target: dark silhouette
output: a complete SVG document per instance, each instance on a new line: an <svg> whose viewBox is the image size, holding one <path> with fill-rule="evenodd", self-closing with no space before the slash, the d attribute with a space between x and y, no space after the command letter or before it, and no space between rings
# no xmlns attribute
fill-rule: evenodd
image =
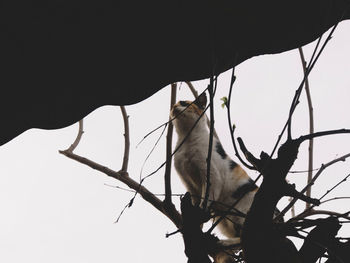
<svg viewBox="0 0 350 263"><path fill-rule="evenodd" d="M214 72L218 74L234 66L253 56L264 54L277 53L299 47L314 40L338 21L349 19L348 0L279 1L275 0L254 1L210 0L141 1L41 0L4 0L0 5L1 78L2 102L0 106L2 125L0 146L24 131L34 127L49 129L64 127L78 121L93 110L103 105L126 105L141 101L165 86L176 81L193 80L207 78Z"/></svg>

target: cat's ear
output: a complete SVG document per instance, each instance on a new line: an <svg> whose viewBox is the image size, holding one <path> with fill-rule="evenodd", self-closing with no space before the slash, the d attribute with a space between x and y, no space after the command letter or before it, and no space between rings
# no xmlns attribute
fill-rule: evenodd
<svg viewBox="0 0 350 263"><path fill-rule="evenodd" d="M204 91L195 101L194 103L200 108L203 109L206 107L207 101L206 93Z"/></svg>

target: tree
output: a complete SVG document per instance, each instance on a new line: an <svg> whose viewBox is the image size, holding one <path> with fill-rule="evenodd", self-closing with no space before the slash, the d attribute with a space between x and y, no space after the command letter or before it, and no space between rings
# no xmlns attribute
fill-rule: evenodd
<svg viewBox="0 0 350 263"><path fill-rule="evenodd" d="M292 139L292 117L299 102L304 83L308 83L308 76L324 48L332 37L332 30L322 46L317 43L315 51L309 63L305 64L303 56L301 56L304 70L304 78L296 92L289 113L288 119L271 154L262 153L258 159L246 148L242 139L238 139L241 150L250 165L246 163L240 155L235 142L235 129L231 122L230 113L230 105L232 89L235 79L234 70L232 76L229 97L223 100L226 107L233 144L237 155L247 167L257 170L264 178L251 210L248 214L245 226L242 235L242 248L247 262L258 262L263 258L268 258L274 262L314 262L319 258L323 258L325 251L329 257L329 262L336 261L342 262L348 260L346 252L347 243L340 242L335 237L343 222L339 218L349 220L348 213L338 213L333 211L313 210L315 205L319 205L322 199L348 178L347 176L328 191L319 199L310 199L310 190L306 196L301 194L309 189L322 172L328 167L340 161L344 161L350 154L346 154L323 165L319 168L315 176L310 176L305 188L300 193L294 189L292 185L286 183L285 179L298 155L298 148L302 142L318 137L334 134L349 133L349 130L344 129L313 133ZM128 132L127 115L122 107L125 126L126 153L121 171L116 172L73 153L75 142L70 149L60 152L68 157L87 165L123 182L138 193L147 201L172 220L184 237L186 248L185 252L191 262L211 262L207 254L215 255L216 250L228 250L229 248L217 247L216 238L211 235L212 227L204 234L200 227L205 215L202 210L192 206L187 195L183 197L181 206L182 218L171 202L170 172L171 156L171 122L167 123L168 127L167 144L167 160L161 165L166 167L165 178L165 198L163 202L142 186L143 180L154 174L150 174L138 183L134 181L128 176L126 171L128 155ZM273 224L273 212L279 200L286 194L295 198L282 212L283 216L298 198L314 205L308 207L304 212L283 223ZM311 227L315 227L305 238L304 244L299 251L286 237L287 235L302 237L298 232ZM215 83L218 79L213 76L208 87L212 109ZM288 132L286 141L279 148L277 158L272 158L274 152L278 146L284 132ZM325 219L320 218L311 220L305 218L314 215L331 215ZM172 87L171 105L175 102L175 83ZM212 127L214 119L213 110L210 115L211 122L208 126ZM235 255L232 260L242 261L241 255ZM130 207L134 201L133 197L126 207ZM77 138L83 133L81 128ZM312 111L308 111L312 120ZM311 100L309 96L309 105L311 108ZM191 83L186 83L192 88Z"/></svg>
<svg viewBox="0 0 350 263"><path fill-rule="evenodd" d="M251 144L248 148L249 150L251 148ZM245 140L247 144L247 142L245 138L243 135L243 137ZM301 133L299 134L303 134L305 133ZM249 142L248 140L248 144L249 146ZM238 128L240 127L239 125ZM327 161L326 159L325 161ZM259 146L259 148L260 148L260 147Z"/></svg>

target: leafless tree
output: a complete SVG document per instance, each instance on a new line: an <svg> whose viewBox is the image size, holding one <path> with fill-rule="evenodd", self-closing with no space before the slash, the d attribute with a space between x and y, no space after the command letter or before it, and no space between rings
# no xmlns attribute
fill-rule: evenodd
<svg viewBox="0 0 350 263"><path fill-rule="evenodd" d="M230 107L232 90L236 77L233 68L229 94L227 98L223 98L224 104L227 110L228 124L235 153L242 164L248 168L259 172L256 182L263 178L250 210L246 216L245 222L242 232L242 243L235 247L226 247L219 243L219 239L211 233L221 219L216 221L208 231L203 232L201 225L210 219L211 215L206 208L209 196L210 184L210 173L207 172L206 191L203 207L193 206L189 194L185 194L181 201L181 211L177 210L172 200L171 181L171 161L173 155L181 145L172 150L173 118L162 126L168 128L166 138L166 155L164 163L150 176L165 166L164 182L165 196L163 201L144 186L143 181L146 177L137 183L128 172L129 149L130 145L128 116L125 107L121 106L125 130L124 136L125 140L124 159L118 172L74 153L75 149L78 145L83 134L83 119L79 123L79 130L76 139L68 149L59 152L67 157L97 170L126 184L135 194L125 208L131 207L135 196L139 194L143 199L170 219L178 230L170 235L177 233L182 233L185 245L185 253L190 263L201 263L212 262L212 258L220 251L236 251L232 254L231 262L240 262L255 263L267 258L269 262L312 263L326 256L328 263L350 261L349 242L342 242L336 235L344 222L350 222L349 212L342 214L335 211L322 210L315 207L327 202L350 197L339 197L322 200L333 190L348 179L350 175L346 175L343 179L332 187L319 199L311 198L311 187L324 171L331 166L350 157L349 153L323 164L313 176L313 140L318 137L343 133L350 133L350 129L342 129L319 132L314 132L313 123L313 113L308 76L331 37L336 25L320 47L321 37L308 64L301 48L299 49L304 75L303 79L294 96L286 122L272 152L268 154L262 151L259 158L255 157L246 147L242 138L235 138L235 128L232 124ZM308 177L305 187L299 192L285 179L298 155L299 146L305 141L309 141L309 154ZM310 118L310 133L293 139L291 131L293 114L299 102L301 92L305 86L306 91ZM213 136L217 137L214 127L214 106L213 102L217 84L217 76L213 75L206 90L209 94L210 102L203 114L208 120L210 136L206 171L210 171ZM285 222L280 221L299 199L307 203L306 209L298 215L293 214L292 218ZM274 213L278 201L285 196L291 196L290 203L274 218ZM298 237L304 240L303 246L298 250L288 236ZM177 84L173 83L171 87L170 108L175 104ZM191 82L186 82L194 96L199 96ZM221 218L228 214L240 200L239 200L223 214ZM284 143L279 144L285 131L288 137ZM204 113L208 108L210 112L209 119ZM309 216L321 216L315 219L309 219Z"/></svg>

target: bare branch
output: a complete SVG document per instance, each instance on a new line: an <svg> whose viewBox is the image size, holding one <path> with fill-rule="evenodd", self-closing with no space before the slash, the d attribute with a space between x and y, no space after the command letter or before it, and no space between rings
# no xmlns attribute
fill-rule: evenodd
<svg viewBox="0 0 350 263"><path fill-rule="evenodd" d="M124 213L126 209L131 207L133 203L133 199L131 199L124 207L120 213L118 217L115 222L116 223L118 223L121 217Z"/></svg>
<svg viewBox="0 0 350 263"><path fill-rule="evenodd" d="M187 84L191 91L195 99L199 98L198 97L198 93L191 82L190 81L186 81L188 82L184 82ZM210 121L207 115L205 115L207 123L208 128L210 129ZM214 128L214 137L218 139L218 137L215 127Z"/></svg>
<svg viewBox="0 0 350 263"><path fill-rule="evenodd" d="M302 82L297 90L294 98L293 99L292 104L290 110L288 121L288 137L290 140L291 136L291 124L292 116L296 108L299 103L299 100L304 83L308 77L314 66L328 43L332 38L332 36L340 21L339 20L333 27L330 32L320 50L313 61L310 61L310 65L306 68L306 72L304 73L304 77ZM318 43L315 49L315 51L318 47Z"/></svg>
<svg viewBox="0 0 350 263"><path fill-rule="evenodd" d="M161 137L162 138L165 131L167 127L167 125L165 125L161 133L157 139L155 143L150 151L146 157L143 163L141 168L139 178L140 176L140 182L142 179L142 175L144 167L146 163L150 157L160 141Z"/></svg>
<svg viewBox="0 0 350 263"><path fill-rule="evenodd" d="M146 138L159 129L167 125L173 121L178 116L182 114L182 112L186 111L187 108L192 104L193 104L193 102L191 103L187 106L186 107L185 109L181 111L178 115L164 123L155 128L145 135L137 145L136 147L140 145ZM206 92L208 88L208 87L202 92L202 93Z"/></svg>
<svg viewBox="0 0 350 263"><path fill-rule="evenodd" d="M178 233L181 233L181 231L182 230L178 229L177 230L170 233L166 233L166 238L170 238L169 237Z"/></svg>
<svg viewBox="0 0 350 263"><path fill-rule="evenodd" d="M350 199L350 197L333 197L335 198L331 198L321 202L320 204L323 204L328 202L337 200Z"/></svg>
<svg viewBox="0 0 350 263"><path fill-rule="evenodd" d="M278 138L270 155L270 157L272 157L276 150L282 138L282 136L287 128L289 129L288 136L289 137L291 137L290 126L291 128L291 119L294 112L298 104L300 95L305 82L307 77L308 77L319 58L325 48L330 40L331 40L332 36L338 25L341 20L339 20L332 28L329 33L319 52L315 56L315 59L310 61L309 65L308 65L306 73L303 78L296 92L291 105L289 115L287 120ZM317 51L319 42L314 50L315 55L316 54L316 49ZM314 53L313 56L314 58Z"/></svg>
<svg viewBox="0 0 350 263"><path fill-rule="evenodd" d="M311 187L321 174L326 168L340 161L345 161L346 159L346 158L350 157L350 153L347 154L342 156L327 163L322 165L318 172L317 172L308 185L307 185L302 189L300 193L305 193L309 187ZM296 203L297 199L298 198L294 198L281 212L280 215L283 216L284 216L287 211Z"/></svg>
<svg viewBox="0 0 350 263"><path fill-rule="evenodd" d="M306 75L305 84L305 89L307 98L309 115L309 132L310 134L314 133L314 124L313 109L311 96L309 82L308 78ZM308 158L308 170L307 184L309 184L312 179L313 161L313 139L309 139ZM298 48L300 56L303 70L304 74L305 75L307 71L305 58L304 55L302 47ZM306 192L306 196L311 196L311 187L309 187ZM310 203L306 203L306 209L310 207Z"/></svg>
<svg viewBox="0 0 350 263"><path fill-rule="evenodd" d="M120 106L121 111L122 113L124 124L124 132L125 144L123 160L122 169L123 172L127 172L129 156L130 147L129 128L129 124L128 120L129 116L127 114L126 110L124 106Z"/></svg>
<svg viewBox="0 0 350 263"><path fill-rule="evenodd" d="M339 218L343 218L349 220L350 220L349 212L345 213L341 213L325 210L318 210L310 209L301 213L297 216L293 218L293 221L296 220L302 219L310 216L317 215L325 215L334 216Z"/></svg>
<svg viewBox="0 0 350 263"><path fill-rule="evenodd" d="M149 203L166 216L179 228L182 226L182 221L181 216L178 211L173 207L171 211L165 208L162 201L146 188L135 181L129 177L127 172L121 171L117 172L84 157L80 156L68 151L58 151L62 154L69 158L86 165L105 174L122 182L132 189L136 191L141 195L143 199Z"/></svg>
<svg viewBox="0 0 350 263"><path fill-rule="evenodd" d="M300 192L304 193L310 187L311 187L318 178L323 171L328 167L336 163L341 161L345 162L348 157L350 157L350 153L346 154L325 164L323 164L319 170L312 179L309 184L305 186L303 190Z"/></svg>
<svg viewBox="0 0 350 263"><path fill-rule="evenodd" d="M339 182L330 189L326 191L326 193L319 198L319 200L323 199L326 196L340 185L345 182L347 181L347 180L350 176L350 174L349 174L346 176Z"/></svg>
<svg viewBox="0 0 350 263"><path fill-rule="evenodd" d="M301 136L296 140L299 140L301 142L315 138L329 135L342 134L346 134L350 133L350 129L340 129L336 130L333 130L318 132L306 135Z"/></svg>
<svg viewBox="0 0 350 263"><path fill-rule="evenodd" d="M77 136L75 140L71 145L66 151L73 152L80 142L81 139L84 132L83 129L83 119L79 121L79 127Z"/></svg>
<svg viewBox="0 0 350 263"><path fill-rule="evenodd" d="M172 156L178 151L185 142L193 130L196 126L200 119L205 113L209 107L209 104L198 117L194 124L193 125L190 129L188 133L184 138L177 146L172 153ZM152 172L144 177L143 177L142 181L153 175L159 171L166 163L167 162L163 162L159 167ZM173 120L179 116L183 111L187 110L185 109L176 116L171 120ZM190 106L192 104L191 102ZM187 107L189 107L188 105Z"/></svg>
<svg viewBox="0 0 350 263"><path fill-rule="evenodd" d="M318 199L319 200L319 204L318 205L322 204L321 203L320 201L327 195L335 189L340 185L346 181L347 181L347 180L350 176L350 174L349 174L345 177L339 182L330 189L326 191L327 192ZM313 209L315 205L311 206L308 209L304 210L305 211L301 214L306 214L310 211L313 210ZM284 215L285 214L284 210L289 211L286 208L288 207L289 210L290 203L280 214L278 217L279 219L279 217Z"/></svg>
<svg viewBox="0 0 350 263"><path fill-rule="evenodd" d="M235 141L234 134L235 128L232 124L231 117L231 97L232 93L233 85L236 79L234 71L235 68L233 68L232 71L230 86L228 98L226 105L228 121L229 129L231 137L231 139L235 152L235 154L242 164L249 169L254 170L255 170L254 167L248 164L242 159L240 155Z"/></svg>
<svg viewBox="0 0 350 263"><path fill-rule="evenodd" d="M207 165L206 184L206 188L204 201L203 202L202 207L205 211L207 204L209 197L209 193L211 184L210 180L211 162L212 149L213 145L214 129L214 121L215 123L214 116L214 105L213 101L214 97L214 79L213 75L210 79L210 82L208 90L209 91L210 103L209 102L210 108L210 126L209 141L208 152L206 161ZM215 86L217 83L217 78L215 81Z"/></svg>
<svg viewBox="0 0 350 263"><path fill-rule="evenodd" d="M185 82L191 91L194 97L197 98L198 98L198 93L191 82L189 81L185 81Z"/></svg>
<svg viewBox="0 0 350 263"><path fill-rule="evenodd" d="M209 107L209 104L198 117L194 124L193 125L190 129L188 133L180 143L178 143L178 144L174 150L171 155L171 157L178 151L185 142L191 133L192 131L196 126L200 119L205 113L206 111ZM159 165L154 171L142 178L140 178L140 182L139 185L141 186L144 181L148 178L155 174L162 168L163 168L166 163L166 161ZM172 119L172 120L176 118L178 116L184 111L187 109L185 109ZM137 189L135 195L132 200L136 198L137 193ZM190 104L191 105L193 102ZM168 123L170 123L169 121ZM171 209L170 207L169 209Z"/></svg>
<svg viewBox="0 0 350 263"><path fill-rule="evenodd" d="M167 134L166 139L166 163L164 179L165 179L165 203L170 204L172 203L171 196L171 176L172 150L172 146L173 128L173 124L170 122L168 126ZM178 84L175 83L171 84L171 93L170 106L170 110L171 110L176 101L176 93L177 85Z"/></svg>
<svg viewBox="0 0 350 263"><path fill-rule="evenodd" d="M307 173L310 171L308 170L292 170L287 173L296 174L303 173ZM316 168L311 171L317 171L321 168Z"/></svg>

